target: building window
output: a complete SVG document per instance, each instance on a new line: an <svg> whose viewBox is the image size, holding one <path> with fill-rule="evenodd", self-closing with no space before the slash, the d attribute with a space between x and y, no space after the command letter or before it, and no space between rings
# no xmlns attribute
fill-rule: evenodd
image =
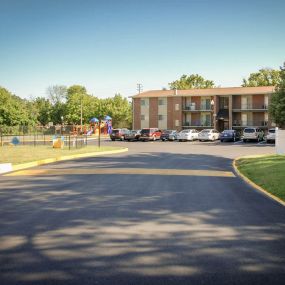
<svg viewBox="0 0 285 285"><path fill-rule="evenodd" d="M145 119L145 115L141 115L141 120L144 121Z"/></svg>
<svg viewBox="0 0 285 285"><path fill-rule="evenodd" d="M159 107L160 106L165 105L165 100L163 99L159 99L158 102Z"/></svg>
<svg viewBox="0 0 285 285"><path fill-rule="evenodd" d="M175 111L179 111L179 104L175 104Z"/></svg>
<svg viewBox="0 0 285 285"><path fill-rule="evenodd" d="M159 121L164 120L164 115L158 115L158 120L161 120Z"/></svg>
<svg viewBox="0 0 285 285"><path fill-rule="evenodd" d="M146 104L145 100L141 99L141 106L145 106Z"/></svg>
<svg viewBox="0 0 285 285"><path fill-rule="evenodd" d="M180 121L179 120L175 120L175 127L179 127L180 125Z"/></svg>

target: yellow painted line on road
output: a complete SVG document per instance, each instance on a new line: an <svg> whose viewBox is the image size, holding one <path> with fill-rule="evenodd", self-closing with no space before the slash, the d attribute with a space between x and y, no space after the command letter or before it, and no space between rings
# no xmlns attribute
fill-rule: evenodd
<svg viewBox="0 0 285 285"><path fill-rule="evenodd" d="M154 175L177 176L195 176L228 177L235 177L235 173L228 171L202 170L178 169L160 169L138 168L96 168L92 169L43 169L35 170L37 169L23 170L14 172L4 175L7 176L29 176L50 175L54 176L67 175L112 175Z"/></svg>

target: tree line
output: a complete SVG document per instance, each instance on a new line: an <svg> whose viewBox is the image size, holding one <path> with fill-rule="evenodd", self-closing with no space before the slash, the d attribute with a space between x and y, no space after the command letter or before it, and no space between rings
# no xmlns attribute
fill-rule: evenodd
<svg viewBox="0 0 285 285"><path fill-rule="evenodd" d="M15 126L24 125L32 126L39 125L46 126L51 122L57 124L79 125L81 122L81 107L82 109L82 120L83 124L88 124L91 118L95 117L97 118L109 115L112 119L113 127L131 127L132 119L132 110L131 103L119 93L112 97L102 99L87 93L85 86L75 85L68 87L60 85L47 87L47 98L43 97L37 97L33 99L23 99L13 94L3 87L0 87L0 126Z"/></svg>

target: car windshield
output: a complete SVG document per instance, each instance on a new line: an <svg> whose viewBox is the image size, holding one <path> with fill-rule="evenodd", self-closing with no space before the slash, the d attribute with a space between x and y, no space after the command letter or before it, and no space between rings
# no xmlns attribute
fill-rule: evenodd
<svg viewBox="0 0 285 285"><path fill-rule="evenodd" d="M113 130L112 133L115 134L119 133L119 130Z"/></svg>
<svg viewBox="0 0 285 285"><path fill-rule="evenodd" d="M275 133L275 129L271 129L267 132L271 133Z"/></svg>
<svg viewBox="0 0 285 285"><path fill-rule="evenodd" d="M244 133L254 133L255 131L255 129L244 129Z"/></svg>
<svg viewBox="0 0 285 285"><path fill-rule="evenodd" d="M189 133L191 131L189 130L185 130L181 131L181 133Z"/></svg>
<svg viewBox="0 0 285 285"><path fill-rule="evenodd" d="M221 133L226 134L231 134L235 132L232 130L225 130Z"/></svg>
<svg viewBox="0 0 285 285"><path fill-rule="evenodd" d="M201 133L210 133L210 130L202 130Z"/></svg>
<svg viewBox="0 0 285 285"><path fill-rule="evenodd" d="M170 134L171 132L171 130L165 130L164 129L163 134Z"/></svg>
<svg viewBox="0 0 285 285"><path fill-rule="evenodd" d="M150 133L150 129L143 129L141 132L141 134L149 134Z"/></svg>

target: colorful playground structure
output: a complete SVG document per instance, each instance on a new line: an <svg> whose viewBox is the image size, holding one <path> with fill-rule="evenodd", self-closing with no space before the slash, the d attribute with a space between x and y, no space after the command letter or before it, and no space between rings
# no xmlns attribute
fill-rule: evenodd
<svg viewBox="0 0 285 285"><path fill-rule="evenodd" d="M83 131L88 135L92 135L93 134L98 135L99 133L102 134L106 135L111 134L112 130L112 119L109 115L105 116L103 120L100 120L96 118L95 117L90 119L89 124L90 122L90 128L87 132ZM99 125L100 123L100 127Z"/></svg>

